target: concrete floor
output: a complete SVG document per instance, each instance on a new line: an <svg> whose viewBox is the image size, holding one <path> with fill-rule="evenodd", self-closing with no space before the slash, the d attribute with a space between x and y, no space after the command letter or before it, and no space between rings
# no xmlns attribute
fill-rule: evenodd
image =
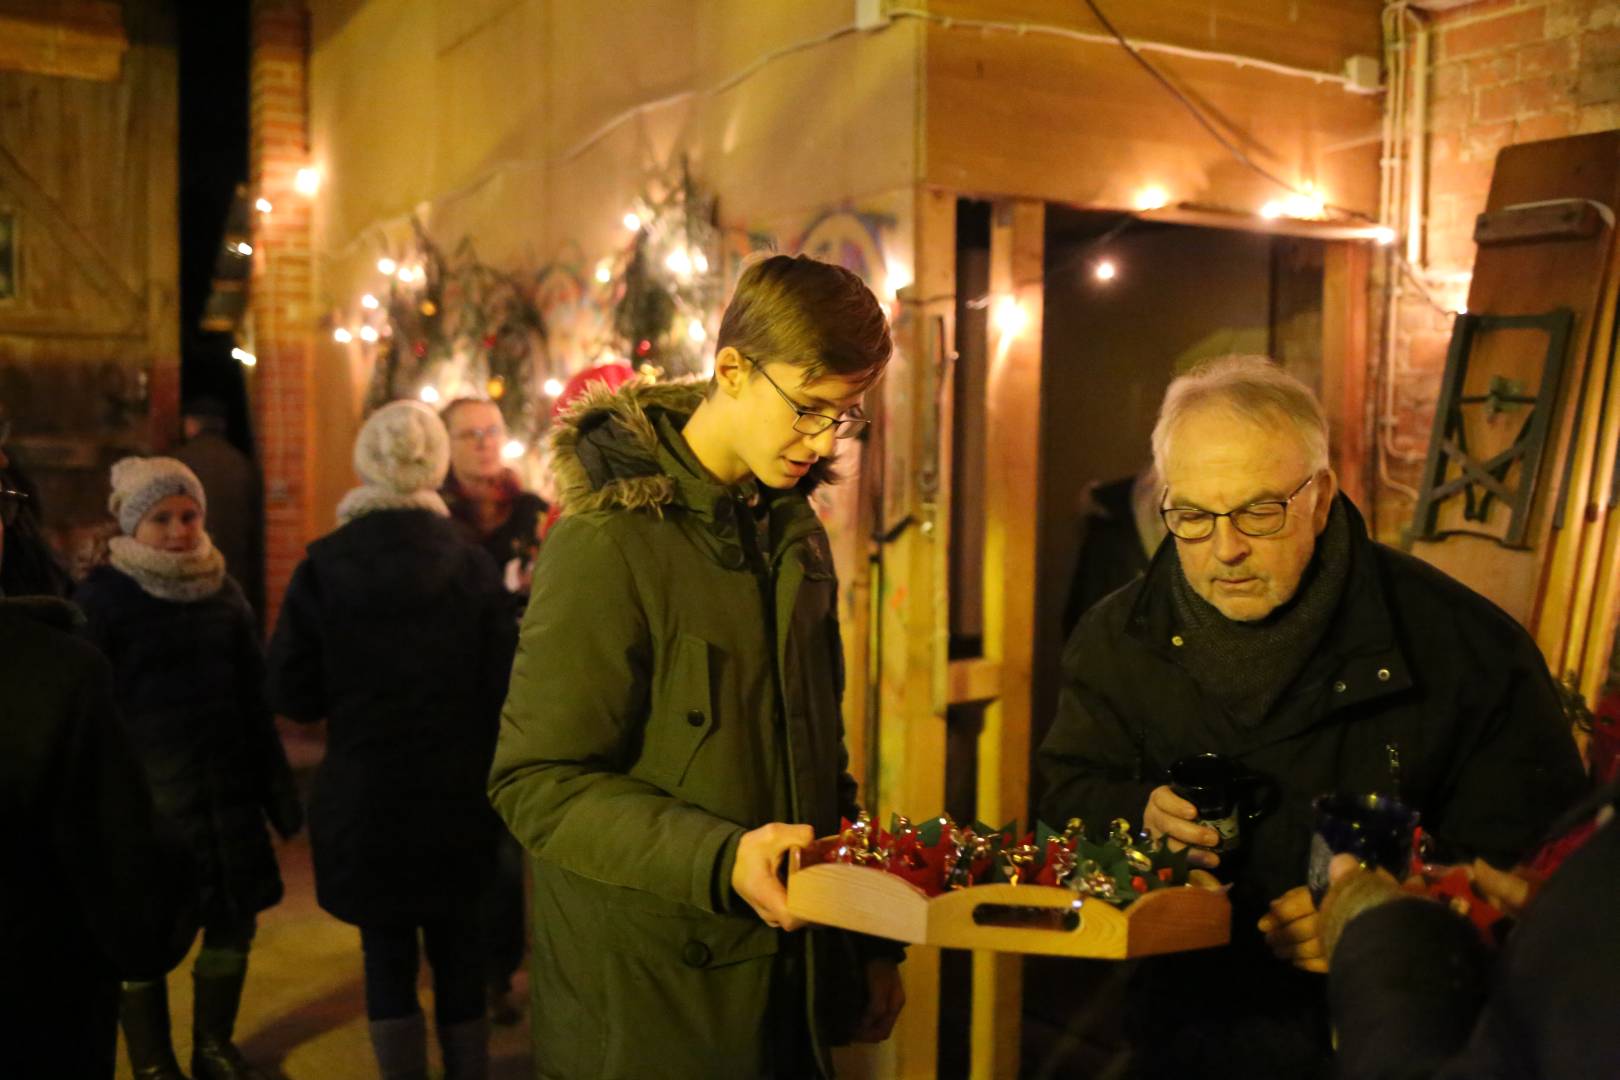
<svg viewBox="0 0 1620 1080"><path fill-rule="evenodd" d="M260 914L235 1040L249 1060L270 1076L282 1080L375 1080L379 1075L368 1038L358 929L328 916L316 906L307 829L289 843L275 842L286 894L281 904ZM527 975L520 971L513 994L525 1017L516 1027L491 1026L492 1080L518 1080L531 1076L527 1008ZM183 1069L190 1069L192 991L190 974L194 951L168 978L175 1053ZM318 736L284 729L290 757L301 779L306 779L320 753ZM430 978L425 961L420 985L424 1011L430 1019L429 1054L431 1075L439 1076L438 1053L431 1029L432 1001ZM120 1036L117 1080L130 1080L132 1073Z"/></svg>

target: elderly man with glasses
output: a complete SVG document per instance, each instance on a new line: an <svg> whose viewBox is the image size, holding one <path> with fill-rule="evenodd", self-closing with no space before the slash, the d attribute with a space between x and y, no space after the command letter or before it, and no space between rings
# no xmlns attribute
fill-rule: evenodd
<svg viewBox="0 0 1620 1080"><path fill-rule="evenodd" d="M1079 624L1065 649L1065 682L1057 716L1040 749L1046 821L1080 817L1095 829L1120 816L1180 848L1230 882L1234 913L1231 946L1144 962L1133 974L1125 1011L1134 1076L1285 1077L1322 1075L1331 1065L1315 907L1303 886L1313 828L1312 797L1334 791L1391 793L1418 810L1443 856L1509 863L1531 846L1583 784L1582 770L1552 680L1531 638L1503 612L1447 575L1371 540L1357 508L1336 488L1323 412L1308 388L1265 358L1233 357L1208 363L1170 384L1151 443L1164 486L1161 515L1170 534L1142 578L1102 601ZM1212 753L1226 757L1270 796L1251 805L1235 848L1170 788L1169 769L1179 758Z"/></svg>

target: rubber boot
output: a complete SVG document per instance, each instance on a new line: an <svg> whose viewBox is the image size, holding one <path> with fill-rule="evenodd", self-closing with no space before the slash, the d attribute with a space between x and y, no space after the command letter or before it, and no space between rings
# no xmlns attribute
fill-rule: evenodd
<svg viewBox="0 0 1620 1080"><path fill-rule="evenodd" d="M489 1029L487 1019L477 1018L459 1023L438 1026L439 1041L445 1070L445 1080L487 1080L489 1069Z"/></svg>
<svg viewBox="0 0 1620 1080"><path fill-rule="evenodd" d="M191 1061L194 1080L266 1080L265 1074L251 1066L231 1041L246 974L245 961L239 970L223 973L193 973L195 995L193 1021L193 1051Z"/></svg>
<svg viewBox="0 0 1620 1080"><path fill-rule="evenodd" d="M120 1019L135 1080L186 1080L172 1050L166 982L160 980L145 982L125 982L120 987Z"/></svg>
<svg viewBox="0 0 1620 1080"><path fill-rule="evenodd" d="M427 1058L425 1018L418 1012L404 1017L370 1021L369 1032L382 1080L427 1080Z"/></svg>

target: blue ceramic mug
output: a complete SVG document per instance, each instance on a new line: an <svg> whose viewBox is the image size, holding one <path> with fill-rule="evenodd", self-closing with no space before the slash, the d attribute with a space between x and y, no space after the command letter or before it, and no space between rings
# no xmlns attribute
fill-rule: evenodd
<svg viewBox="0 0 1620 1080"><path fill-rule="evenodd" d="M1329 865L1336 854L1346 853L1353 855L1365 866L1384 869L1398 880L1405 878L1410 861L1414 834L1421 815L1394 797L1376 793L1362 794L1339 793L1319 796L1313 802L1316 818L1316 830L1312 837L1306 883L1318 905L1330 886Z"/></svg>

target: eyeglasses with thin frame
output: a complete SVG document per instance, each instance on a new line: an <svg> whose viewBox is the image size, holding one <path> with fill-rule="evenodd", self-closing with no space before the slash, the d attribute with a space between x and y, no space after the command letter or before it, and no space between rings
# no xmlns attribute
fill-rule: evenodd
<svg viewBox="0 0 1620 1080"><path fill-rule="evenodd" d="M9 526L14 524L24 504L28 501L29 497L25 492L9 489L0 489L0 523Z"/></svg>
<svg viewBox="0 0 1620 1080"><path fill-rule="evenodd" d="M1280 532L1286 524L1288 507L1314 480L1318 474L1313 473L1284 499L1257 501L1227 512L1215 512L1199 508L1161 507L1160 515L1170 533L1183 541L1197 541L1209 538L1215 531L1217 519L1227 517L1239 532L1251 537L1266 537ZM1160 501L1169 493L1167 488Z"/></svg>
<svg viewBox="0 0 1620 1080"><path fill-rule="evenodd" d="M499 439L503 430L502 426L497 424L478 428L471 428L455 433L452 438L459 441L476 442L487 439L493 441Z"/></svg>
<svg viewBox="0 0 1620 1080"><path fill-rule="evenodd" d="M792 429L802 435L813 436L822 434L830 427L835 427L834 438L842 440L856 437L871 420L860 415L858 406L850 411L855 415L834 418L806 408L795 402L765 371L763 365L745 356L749 362L793 410L797 416Z"/></svg>

